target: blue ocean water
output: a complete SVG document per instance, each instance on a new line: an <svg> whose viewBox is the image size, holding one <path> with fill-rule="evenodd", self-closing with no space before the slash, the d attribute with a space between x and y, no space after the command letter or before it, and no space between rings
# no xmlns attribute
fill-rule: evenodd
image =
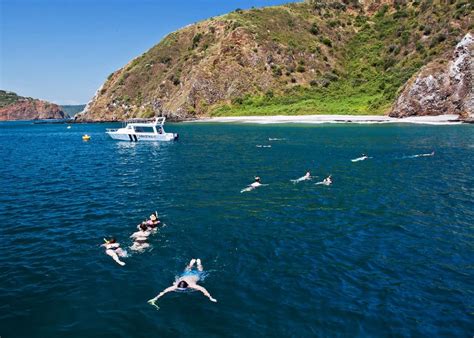
<svg viewBox="0 0 474 338"><path fill-rule="evenodd" d="M181 133L178 143L133 143L112 141L103 132L114 124L55 125L35 125L25 122L0 123L0 277L0 337L34 337L299 336L383 337L392 336L445 336L470 337L474 332L474 155L474 130L472 126L368 125L281 125L169 124L166 130ZM156 209L165 225L150 241L153 249L124 259L127 265L121 268L101 249L102 237L113 235L126 249L137 224ZM191 258L202 258L207 277L202 283L219 302L213 303L199 293L170 293L158 301L159 311L145 302L170 285ZM239 191L252 181L256 174L268 185L243 195ZM304 175L308 168L318 178L295 185L289 181ZM326 187L314 184L332 173L334 185ZM349 160L366 152L374 158L354 164ZM436 150L435 157L408 157ZM92 136L90 143L81 141L84 132Z"/></svg>

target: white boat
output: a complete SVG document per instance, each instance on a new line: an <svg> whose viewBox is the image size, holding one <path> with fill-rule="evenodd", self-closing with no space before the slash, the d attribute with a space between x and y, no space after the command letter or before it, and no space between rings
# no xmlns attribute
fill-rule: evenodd
<svg viewBox="0 0 474 338"><path fill-rule="evenodd" d="M138 141L172 141L178 139L178 133L166 133L164 129L165 117L156 117L153 119L131 119L126 121L124 127L119 129L107 129L106 132L111 138L118 140L137 142Z"/></svg>

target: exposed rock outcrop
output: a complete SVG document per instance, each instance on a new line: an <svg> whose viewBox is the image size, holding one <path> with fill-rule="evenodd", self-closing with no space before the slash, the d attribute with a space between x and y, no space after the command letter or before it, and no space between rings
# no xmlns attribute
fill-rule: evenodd
<svg viewBox="0 0 474 338"><path fill-rule="evenodd" d="M50 119L63 119L68 117L60 108L58 105L44 101L35 99L22 97L10 92L0 91L0 121L17 120L27 120Z"/></svg>
<svg viewBox="0 0 474 338"><path fill-rule="evenodd" d="M431 62L425 66L406 83L395 103L392 110L389 115L392 117L399 117L427 115L458 114L465 119L472 118L474 111L473 86L474 42L474 36L468 32L464 37L456 46L450 58L448 55Z"/></svg>

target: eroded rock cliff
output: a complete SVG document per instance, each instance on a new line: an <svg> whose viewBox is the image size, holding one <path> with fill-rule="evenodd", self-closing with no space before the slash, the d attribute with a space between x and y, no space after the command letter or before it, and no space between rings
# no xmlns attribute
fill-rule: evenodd
<svg viewBox="0 0 474 338"><path fill-rule="evenodd" d="M0 121L17 120L27 120L50 119L62 119L68 117L60 108L58 105L44 101L35 99L18 96L14 93L0 90Z"/></svg>
<svg viewBox="0 0 474 338"><path fill-rule="evenodd" d="M390 116L397 117L450 114L459 114L463 118L472 118L474 112L473 99L474 37L472 34L468 33L464 37L456 46L452 52L448 53L424 66L416 75L405 84L390 113Z"/></svg>

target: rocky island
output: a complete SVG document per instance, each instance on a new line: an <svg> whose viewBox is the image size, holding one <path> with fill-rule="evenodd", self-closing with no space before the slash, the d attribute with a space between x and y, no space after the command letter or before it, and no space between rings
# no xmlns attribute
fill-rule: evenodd
<svg viewBox="0 0 474 338"><path fill-rule="evenodd" d="M77 116L77 121L115 121L133 117L149 117L159 113L173 119L218 116L278 115L338 114L349 115L388 115L392 117L455 114L468 119L473 114L472 81L473 43L472 2L461 0L450 0L445 2L384 0L345 0L341 2L326 0L315 0L258 9L240 10L190 25L168 35L161 42L110 75L83 112Z"/></svg>
<svg viewBox="0 0 474 338"><path fill-rule="evenodd" d="M3 90L0 90L0 121L19 120L28 120L51 119L63 119L68 117L61 109L58 105L48 102L28 97L23 97L11 92Z"/></svg>

